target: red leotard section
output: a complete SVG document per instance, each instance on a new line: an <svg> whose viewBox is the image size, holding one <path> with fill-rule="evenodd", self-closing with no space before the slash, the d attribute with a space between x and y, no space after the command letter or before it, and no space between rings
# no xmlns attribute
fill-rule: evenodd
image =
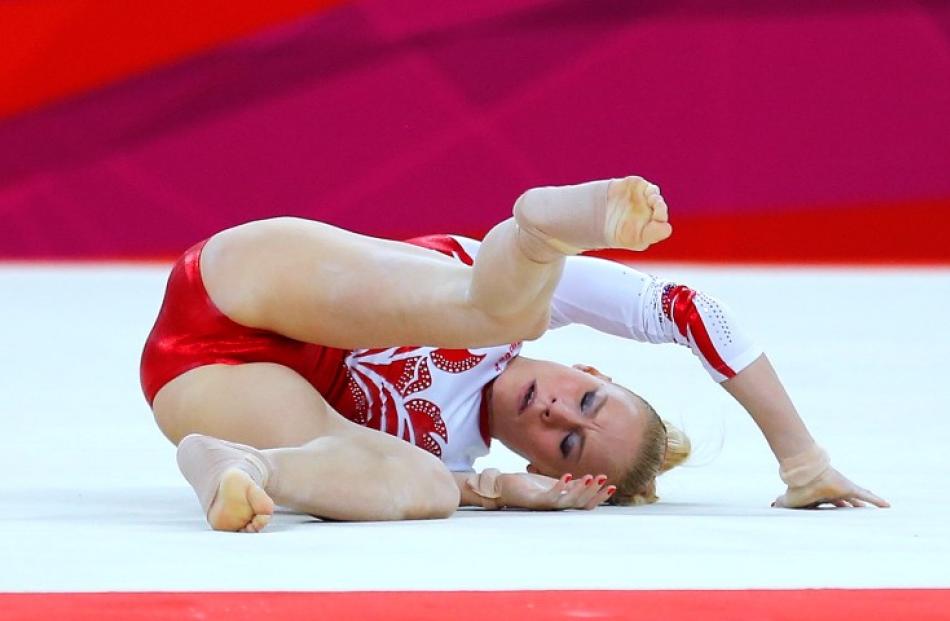
<svg viewBox="0 0 950 621"><path fill-rule="evenodd" d="M174 266L170 275L162 307L144 348L140 369L142 388L150 405L161 388L174 378L194 368L214 364L235 364L266 362L281 364L295 370L329 398L343 391L344 386L338 386L344 379L341 374L316 373L317 369L337 368L341 363L347 351L297 341L270 331L246 327L235 322L223 314L209 297L200 273L200 256L206 240L186 251Z"/></svg>

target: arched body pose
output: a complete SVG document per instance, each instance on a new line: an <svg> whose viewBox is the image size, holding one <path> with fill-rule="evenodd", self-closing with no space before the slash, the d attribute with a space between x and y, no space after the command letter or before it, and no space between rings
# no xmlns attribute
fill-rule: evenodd
<svg viewBox="0 0 950 621"><path fill-rule="evenodd" d="M516 201L513 217L495 226L482 242L442 235L401 242L370 238L308 220L283 218L254 222L221 232L187 251L172 270L163 306L142 355L142 384L161 431L178 446L178 461L214 529L257 532L267 524L276 503L317 516L347 521L447 517L460 505L538 509L593 508L607 501L624 504L653 501L656 476L689 455L688 439L661 419L646 401L588 366L569 367L519 356L521 342L568 323L582 323L607 333L641 341L688 345L710 373L753 416L777 458L788 489L774 504L801 508L827 502L841 507L888 504L835 471L800 419L767 359L718 301L679 284L661 281L616 263L575 255L590 248L622 247L641 250L671 235L666 205L657 187L637 176L571 186L534 188ZM473 460L486 452L493 437L529 460L529 473L473 472Z"/></svg>

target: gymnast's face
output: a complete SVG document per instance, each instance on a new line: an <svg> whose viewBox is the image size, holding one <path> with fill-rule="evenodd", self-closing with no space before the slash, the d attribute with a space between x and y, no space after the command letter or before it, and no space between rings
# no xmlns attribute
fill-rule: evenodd
<svg viewBox="0 0 950 621"><path fill-rule="evenodd" d="M576 476L605 474L612 483L618 482L637 456L647 423L647 412L638 398L616 385L592 367L577 365L573 368L551 362L516 357L494 382L491 397L491 421L492 435L530 462L528 471L555 477L568 472Z"/></svg>

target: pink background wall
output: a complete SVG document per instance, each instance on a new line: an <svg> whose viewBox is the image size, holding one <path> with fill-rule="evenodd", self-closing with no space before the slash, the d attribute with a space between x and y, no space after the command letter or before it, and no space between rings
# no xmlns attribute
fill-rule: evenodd
<svg viewBox="0 0 950 621"><path fill-rule="evenodd" d="M247 220L283 214L308 216L375 235L397 237L443 231L479 234L508 213L513 199L526 187L637 173L659 182L673 210L676 236L656 257L681 259L917 261L950 263L950 2L611 2L519 0L470 3L364 0L317 12L91 90L0 119L0 258L168 257L221 228Z"/></svg>

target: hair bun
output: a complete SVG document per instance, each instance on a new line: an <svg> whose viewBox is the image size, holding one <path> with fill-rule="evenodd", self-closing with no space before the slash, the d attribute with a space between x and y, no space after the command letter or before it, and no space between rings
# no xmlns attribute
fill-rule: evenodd
<svg viewBox="0 0 950 621"><path fill-rule="evenodd" d="M667 432L666 448L660 470L661 474L681 464L687 460L691 453L691 443L687 435L681 430L666 420L662 419Z"/></svg>

